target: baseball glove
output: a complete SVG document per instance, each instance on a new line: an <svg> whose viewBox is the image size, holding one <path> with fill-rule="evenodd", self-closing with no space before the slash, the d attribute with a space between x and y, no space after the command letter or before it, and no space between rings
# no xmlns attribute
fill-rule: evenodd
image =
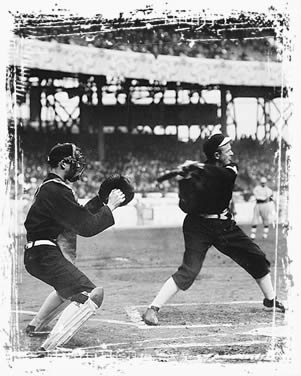
<svg viewBox="0 0 301 376"><path fill-rule="evenodd" d="M102 182L98 193L100 198L102 202L107 203L110 192L114 189L119 189L124 193L125 197L125 200L119 205L122 206L127 205L134 197L134 188L129 179L126 177L119 174L113 174L107 178Z"/></svg>

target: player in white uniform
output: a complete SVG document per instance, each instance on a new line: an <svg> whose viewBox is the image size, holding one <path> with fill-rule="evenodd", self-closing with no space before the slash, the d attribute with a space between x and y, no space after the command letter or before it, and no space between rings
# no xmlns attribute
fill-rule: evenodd
<svg viewBox="0 0 301 376"><path fill-rule="evenodd" d="M251 239L255 239L257 231L257 226L262 223L264 227L263 230L263 239L267 239L269 231L269 227L273 222L273 213L274 209L273 196L273 192L267 185L267 180L264 176L260 180L260 184L255 187L253 191L254 196L256 201L252 222L251 234L250 235Z"/></svg>

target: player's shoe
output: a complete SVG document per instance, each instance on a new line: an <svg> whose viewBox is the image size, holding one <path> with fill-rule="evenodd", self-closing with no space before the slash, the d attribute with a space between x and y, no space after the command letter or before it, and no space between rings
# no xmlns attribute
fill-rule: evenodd
<svg viewBox="0 0 301 376"><path fill-rule="evenodd" d="M36 331L35 329L36 327L32 325L28 325L25 330L25 332L28 336L33 337L40 337L47 336L50 332L50 330Z"/></svg>
<svg viewBox="0 0 301 376"><path fill-rule="evenodd" d="M157 314L158 314L159 309L158 307L150 306L152 307L148 308L142 316L143 321L148 325L152 325L154 326L158 325L159 322Z"/></svg>
<svg viewBox="0 0 301 376"><path fill-rule="evenodd" d="M272 311L274 308L274 299L268 300L270 299L264 298L263 302L264 308L265 310ZM275 307L276 312L286 313L285 312L285 308L282 303L280 303L276 298Z"/></svg>
<svg viewBox="0 0 301 376"><path fill-rule="evenodd" d="M48 354L46 350L42 347L41 346L37 352L37 358L43 358L47 356Z"/></svg>

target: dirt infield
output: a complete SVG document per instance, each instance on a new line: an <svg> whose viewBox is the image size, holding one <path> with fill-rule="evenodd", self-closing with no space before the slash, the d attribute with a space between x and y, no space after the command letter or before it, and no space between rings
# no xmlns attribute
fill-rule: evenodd
<svg viewBox="0 0 301 376"><path fill-rule="evenodd" d="M141 319L141 315L165 280L174 272L181 262L183 251L182 229L176 228L164 229L110 230L89 239L79 238L77 264L91 279L95 284L105 288L105 299L102 308L61 350L54 352L55 357L61 353L88 357L100 355L121 358L134 358L147 356L160 361L175 359L201 359L208 362L250 362L267 359L272 350L280 359L287 344L286 318L283 314L263 311L261 292L251 277L231 260L214 249L209 250L202 271L193 286L186 292L181 292L160 311L160 324L157 328L145 325ZM51 288L27 274L22 263L22 247L23 239L20 240L17 286L18 305L14 309L18 312L15 332L17 350L29 356L38 348L43 340L39 338L29 338L24 335L25 327L39 307ZM287 253L286 242L280 230L277 253L277 269L274 268L275 258L275 232L272 231L268 240L258 240L272 264L272 277L276 271L277 295L281 300L286 301L290 277L286 275ZM248 232L250 227L243 227Z"/></svg>

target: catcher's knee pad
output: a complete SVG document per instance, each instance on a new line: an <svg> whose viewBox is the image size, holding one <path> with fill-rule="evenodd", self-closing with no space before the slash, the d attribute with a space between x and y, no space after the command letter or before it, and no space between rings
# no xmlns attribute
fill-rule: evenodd
<svg viewBox="0 0 301 376"><path fill-rule="evenodd" d="M81 304L84 304L88 299L89 298L99 307L100 307L103 301L104 295L104 289L101 287L96 287L90 292L89 293L85 291L75 294L70 297L70 300Z"/></svg>
<svg viewBox="0 0 301 376"><path fill-rule="evenodd" d="M87 300L89 297L89 293L85 291L72 295L69 299L72 303L73 301L79 303L84 304Z"/></svg>
<svg viewBox="0 0 301 376"><path fill-rule="evenodd" d="M71 303L69 300L64 299L64 300L59 306L54 309L37 325L36 326L35 330L37 331L41 331L44 327L48 326L51 322L53 320L60 314L61 314L66 307Z"/></svg>
<svg viewBox="0 0 301 376"><path fill-rule="evenodd" d="M90 299L99 307L100 307L103 301L104 295L104 289L101 287L97 287L93 289L89 295Z"/></svg>

